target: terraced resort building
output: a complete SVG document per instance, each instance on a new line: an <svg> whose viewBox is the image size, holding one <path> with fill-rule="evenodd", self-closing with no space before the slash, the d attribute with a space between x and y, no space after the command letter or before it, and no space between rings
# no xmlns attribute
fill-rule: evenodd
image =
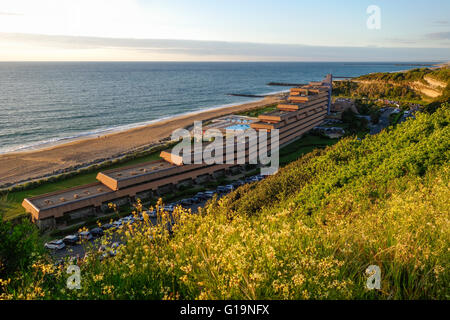
<svg viewBox="0 0 450 320"><path fill-rule="evenodd" d="M24 199L22 205L31 215L34 222L42 229L48 229L70 225L82 219L103 215L108 209L108 204L113 203L119 206L130 204L139 198L143 200L148 199L156 195L160 196L171 192L178 187L195 183L200 184L210 179L241 171L246 162L255 150L251 151L246 146L245 161L238 159L238 153L234 153L234 163L212 164L203 163L199 164L186 163L185 158L175 154L171 150L161 151L161 160L154 161L127 167L99 172L97 176L98 182L91 184ZM329 112L331 103L332 75L328 75L322 82L312 82L308 85L291 88L288 99L277 106L277 110L260 115L256 118L233 116L227 116L212 122L210 127L226 132L250 129L269 132L275 129L279 130L279 146L282 147L300 138L307 132L322 123Z"/></svg>

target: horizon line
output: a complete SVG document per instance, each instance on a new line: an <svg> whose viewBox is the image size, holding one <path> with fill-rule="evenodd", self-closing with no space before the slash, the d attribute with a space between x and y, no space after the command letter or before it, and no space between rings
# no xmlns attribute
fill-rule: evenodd
<svg viewBox="0 0 450 320"><path fill-rule="evenodd" d="M0 60L0 63L9 63L32 62L84 62L88 63L103 62L125 62L129 63L152 62L160 62L183 63L400 63L415 64L415 62L419 64L424 63L432 65L446 63L450 63L450 61L444 60L431 60L427 61L409 60L369 60L365 61L349 60L289 60L233 60L235 61L227 60L159 60Z"/></svg>

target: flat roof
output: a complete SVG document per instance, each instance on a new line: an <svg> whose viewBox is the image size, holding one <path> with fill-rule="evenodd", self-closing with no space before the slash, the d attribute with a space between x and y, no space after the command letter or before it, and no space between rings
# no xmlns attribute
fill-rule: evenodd
<svg viewBox="0 0 450 320"><path fill-rule="evenodd" d="M103 174L115 180L120 181L141 176L155 173L170 168L175 167L175 165L163 160L155 160L157 161L148 162L144 163L123 168L114 169L100 172Z"/></svg>
<svg viewBox="0 0 450 320"><path fill-rule="evenodd" d="M112 192L112 190L100 182L96 182L96 183L85 185L56 192L42 195L26 199L38 210L43 210L48 209L59 206L77 202L91 197L95 197L104 194Z"/></svg>

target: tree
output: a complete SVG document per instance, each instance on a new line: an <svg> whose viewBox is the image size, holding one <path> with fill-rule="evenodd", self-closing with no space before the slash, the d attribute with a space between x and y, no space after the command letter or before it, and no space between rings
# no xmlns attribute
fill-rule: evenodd
<svg viewBox="0 0 450 320"><path fill-rule="evenodd" d="M38 254L42 252L42 248L39 242L38 229L28 219L22 219L17 224L10 221L6 221L3 219L4 213L4 205L5 199L0 199L0 279L6 279L10 277L18 271L24 271L31 265L38 255Z"/></svg>

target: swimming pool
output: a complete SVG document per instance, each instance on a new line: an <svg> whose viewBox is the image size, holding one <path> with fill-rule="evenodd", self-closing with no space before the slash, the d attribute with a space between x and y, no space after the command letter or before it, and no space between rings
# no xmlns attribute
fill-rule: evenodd
<svg viewBox="0 0 450 320"><path fill-rule="evenodd" d="M237 124L235 125L231 125L233 126L226 127L226 130L246 130L250 128L250 125L241 124Z"/></svg>

